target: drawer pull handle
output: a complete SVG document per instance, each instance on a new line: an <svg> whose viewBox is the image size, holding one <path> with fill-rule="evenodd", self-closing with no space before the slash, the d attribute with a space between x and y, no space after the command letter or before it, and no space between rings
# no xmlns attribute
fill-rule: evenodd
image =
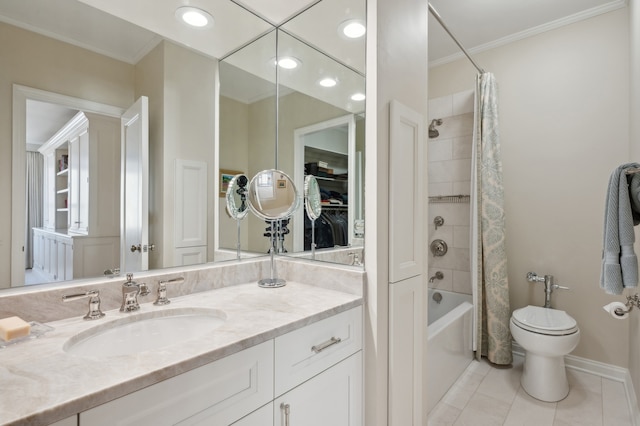
<svg viewBox="0 0 640 426"><path fill-rule="evenodd" d="M285 426L289 426L290 406L289 404L281 403L280 407L284 414L284 424Z"/></svg>
<svg viewBox="0 0 640 426"><path fill-rule="evenodd" d="M341 338L332 337L332 338L325 342L319 345L316 345L312 346L311 350L316 353L319 353L328 348L336 344L341 342Z"/></svg>

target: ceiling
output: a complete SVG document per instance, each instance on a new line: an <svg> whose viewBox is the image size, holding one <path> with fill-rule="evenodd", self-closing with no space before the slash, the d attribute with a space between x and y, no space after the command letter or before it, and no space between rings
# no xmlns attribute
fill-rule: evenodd
<svg viewBox="0 0 640 426"><path fill-rule="evenodd" d="M175 20L173 13L177 3L184 4L182 0L26 0L14 1L0 1L0 20L133 64L137 62L162 39L159 34L216 58L223 57L238 47L238 40L251 41L270 30L272 25L279 25L309 6L318 11L340 11L341 19L347 19L354 12L346 0L193 0L188 3L216 12L214 16L237 16L237 19L216 19L212 37L195 37ZM429 0L450 30L471 54L488 49L626 6L627 0L485 0ZM462 57L460 50L433 17L429 15L429 64L433 66L452 61ZM336 44L334 30L327 25L317 25L322 19L308 20L298 19L287 23L297 35L303 29L309 32L305 38L309 43L327 51ZM352 68L363 71L365 57L349 54L339 60ZM31 129L29 135L34 143L48 139L51 130ZM45 114L39 109L50 106L32 104L33 114ZM124 19L102 13L91 6L97 7ZM70 111L60 111L62 117L69 115Z"/></svg>
<svg viewBox="0 0 640 426"><path fill-rule="evenodd" d="M627 0L489 0L482 1L471 0L429 0L449 29L468 52L475 53L531 36L623 7L627 6ZM429 66L435 66L461 58L463 54L436 20L430 14L429 19Z"/></svg>

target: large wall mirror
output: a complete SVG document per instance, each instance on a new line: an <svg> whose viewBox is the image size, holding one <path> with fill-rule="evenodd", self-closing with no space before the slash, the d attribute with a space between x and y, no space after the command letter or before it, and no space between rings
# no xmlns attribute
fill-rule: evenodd
<svg viewBox="0 0 640 426"><path fill-rule="evenodd" d="M54 3L44 0L0 3L0 31L8 42L3 45L0 79L3 102L0 108L4 152L9 153L16 142L14 85L37 89L32 100L27 90L22 115L24 150L17 158L26 162L27 151L35 152L79 112L104 108L104 115L114 119L142 96L148 97L149 226L147 246L149 269L233 259L226 251L237 246L235 224L228 228L226 221L232 221L224 210L224 178L238 171L250 177L261 170L278 167L293 176L294 168L292 147L295 130L341 116L352 115L356 123L363 123L364 101L354 101L348 106L314 93L315 86L305 87L285 74L276 75L275 59L284 55L276 47L294 46L292 55L318 71L318 66L305 56L304 49L338 65L339 84L357 80L364 94L364 38L351 40L339 35L337 26L353 18L364 22L365 0L351 1L325 0L292 6L297 10L270 10L268 5L253 5L251 1L208 0L199 5L214 15L214 25L194 31L177 21L175 11L182 2L173 0L59 0ZM21 245L15 238L0 240L0 288L30 283L29 278L13 267L12 258L34 248L26 231ZM242 244L251 255L265 255L269 241L263 237L264 223L256 218L243 221ZM58 265L49 265L57 271L68 271L37 277L35 282L61 281L96 276L68 274L74 265L59 265L65 260L64 243L46 248L47 261L55 259ZM25 229L32 223L25 209L5 203L0 208L0 232L8 237L16 226L12 217L22 217L25 224L17 227ZM18 169L12 167L16 154L3 156L1 192L6 200L14 200ZM91 194L115 211L120 211L120 186L116 182L108 193ZM59 105L50 96L37 97L38 91L61 95L70 102ZM98 276L119 266L116 260L95 268ZM85 258L100 257L87 248ZM27 199L31 190L25 184L23 199ZM356 130L356 147L364 138ZM289 251L294 254L293 234ZM249 81L258 79L260 84L253 86Z"/></svg>
<svg viewBox="0 0 640 426"><path fill-rule="evenodd" d="M350 264L349 253L362 247L363 207L364 123L364 37L350 39L339 32L350 22L364 23L364 2L327 2L323 1L298 15L270 34L223 59L220 64L221 97L220 102L220 168L241 171L252 175L264 169L269 161L275 161L276 167L292 176L298 189L303 188L305 175L314 173L319 179L324 210L320 223L328 234L334 234L337 238L325 239L325 253L319 253L316 259ZM304 243L306 217L303 209L299 209L291 219L285 245L286 253L295 256L310 256L310 247ZM263 235L269 225L252 216L246 223L241 244L249 255L267 253L270 242ZM220 230L219 248L223 252L237 246L231 218L219 214ZM243 87L252 89L240 99L230 88L237 84L239 74L248 77ZM277 44L277 56L263 46ZM269 119L273 114L277 115L277 128ZM283 66L276 66L282 61L289 61ZM245 152L234 147L247 147ZM324 18L325 25L317 28ZM269 143L275 138L276 144Z"/></svg>

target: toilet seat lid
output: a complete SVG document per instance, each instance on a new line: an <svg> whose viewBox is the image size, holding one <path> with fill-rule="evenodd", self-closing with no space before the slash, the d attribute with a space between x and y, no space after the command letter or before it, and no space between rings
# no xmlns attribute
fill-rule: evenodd
<svg viewBox="0 0 640 426"><path fill-rule="evenodd" d="M512 315L514 322L522 328L535 332L543 334L550 334L559 335L570 334L578 330L577 322L569 315L565 311L535 306L528 306L514 311Z"/></svg>

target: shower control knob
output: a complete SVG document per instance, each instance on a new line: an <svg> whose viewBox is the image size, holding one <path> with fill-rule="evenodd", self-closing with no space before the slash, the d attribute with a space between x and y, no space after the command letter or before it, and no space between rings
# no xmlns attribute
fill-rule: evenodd
<svg viewBox="0 0 640 426"><path fill-rule="evenodd" d="M435 239L430 245L430 249L433 255L437 257L443 256L447 253L448 249L447 243L443 240L439 239Z"/></svg>

